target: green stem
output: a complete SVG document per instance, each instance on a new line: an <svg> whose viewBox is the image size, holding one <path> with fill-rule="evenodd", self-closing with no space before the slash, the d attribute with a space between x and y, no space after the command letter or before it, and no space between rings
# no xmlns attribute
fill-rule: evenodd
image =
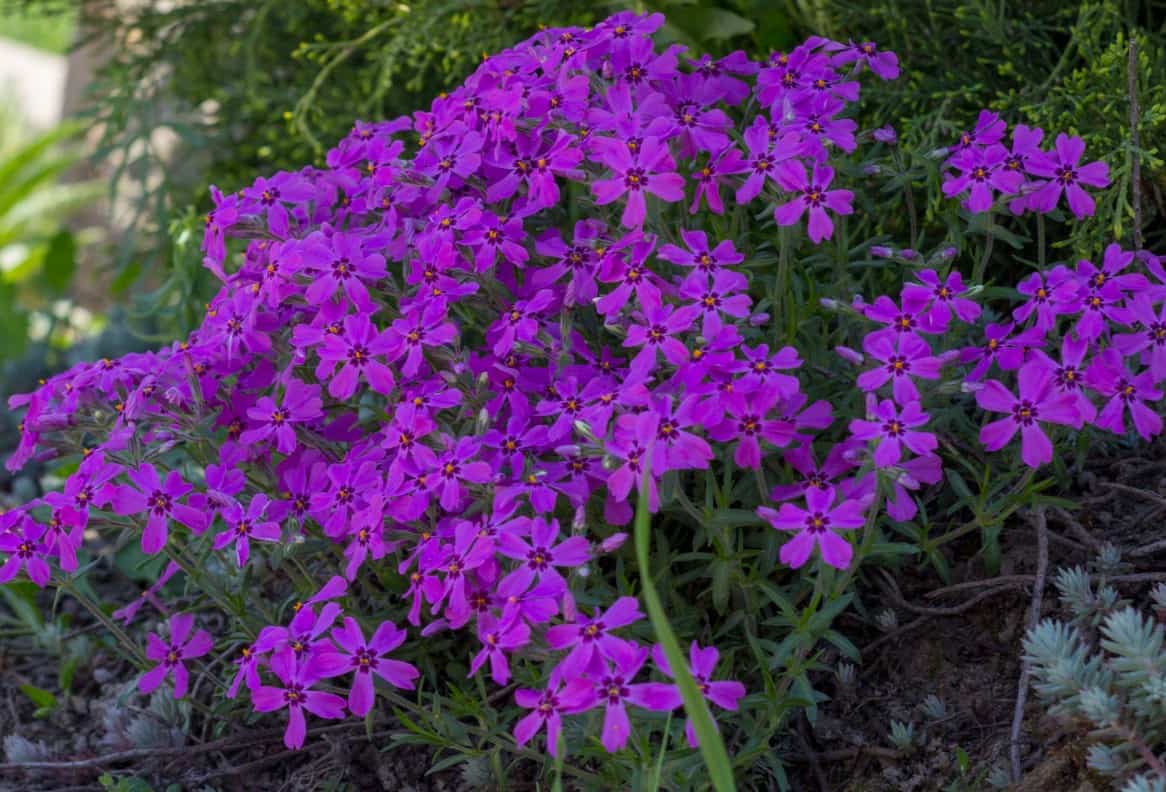
<svg viewBox="0 0 1166 792"><path fill-rule="evenodd" d="M1037 233L1038 255L1038 267L1040 271L1044 271L1046 263L1046 244L1045 237L1044 214L1037 212Z"/></svg>
<svg viewBox="0 0 1166 792"><path fill-rule="evenodd" d="M993 220L991 212L988 212L985 222L985 229L986 239L985 246L982 257L976 264L973 275L973 282L977 284L983 284L986 271L992 251L995 237L991 232Z"/></svg>
<svg viewBox="0 0 1166 792"><path fill-rule="evenodd" d="M635 543L644 600L652 626L667 658L684 702L686 712L692 721L699 740L701 754L708 769L713 788L718 792L729 792L736 789L732 771L732 765L720 734L715 725L707 704L688 667L687 659L672 630L663 606L651 578L649 557L650 525L648 486L650 472L646 467L639 495L635 520Z"/></svg>
<svg viewBox="0 0 1166 792"><path fill-rule="evenodd" d="M112 634L133 657L141 668L147 668L150 664L139 646L129 638L127 634L95 603L74 586L71 580L63 579L57 586L75 598L79 602Z"/></svg>

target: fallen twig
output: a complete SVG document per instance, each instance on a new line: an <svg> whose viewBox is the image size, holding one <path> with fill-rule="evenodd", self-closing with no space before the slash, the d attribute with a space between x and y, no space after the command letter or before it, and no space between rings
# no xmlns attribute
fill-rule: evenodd
<svg viewBox="0 0 1166 792"><path fill-rule="evenodd" d="M1100 550L1103 543L1097 539L1070 513L1066 510L1060 507L1054 507L1048 514L1055 518L1067 526L1074 535L1090 548L1096 551Z"/></svg>
<svg viewBox="0 0 1166 792"><path fill-rule="evenodd" d="M1134 495L1153 501L1161 506L1166 506L1166 499L1161 494L1148 490L1115 482L1107 482L1100 482L1100 486L1116 491Z"/></svg>
<svg viewBox="0 0 1166 792"><path fill-rule="evenodd" d="M0 772L11 772L37 770L50 771L61 771L99 768L107 765L136 760L242 749L281 736L284 730L280 728L256 733L236 735L206 743L172 748L137 748L79 760L67 760L0 763ZM356 728L364 725L354 723L319 727L310 730L311 734Z"/></svg>
<svg viewBox="0 0 1166 792"><path fill-rule="evenodd" d="M945 587L929 592L923 596L929 599L963 591L986 587L1012 587L1032 584L1036 582L1036 575L1009 575L980 580L970 581ZM1159 582L1166 581L1166 572L1147 572L1108 576L1104 577L1107 583L1128 583Z"/></svg>

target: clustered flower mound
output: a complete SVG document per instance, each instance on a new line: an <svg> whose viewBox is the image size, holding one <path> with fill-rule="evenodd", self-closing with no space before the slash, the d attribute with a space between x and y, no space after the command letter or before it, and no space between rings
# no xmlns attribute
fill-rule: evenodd
<svg viewBox="0 0 1166 792"><path fill-rule="evenodd" d="M604 556L618 552L641 484L654 511L664 492L749 471L768 493L764 461L783 455L788 471L756 518L783 533L780 561L797 568L816 555L838 569L851 565L856 539L882 515L908 521L920 508L915 493L944 476L928 405L951 404L939 381L960 382L989 415L980 439L992 451L1018 439L1024 463L1039 467L1052 459L1051 429L1063 426L1160 432L1158 384L1166 377L1166 275L1153 257L1140 257L1153 279L1130 270L1136 256L1112 245L1100 264L1060 265L1026 278L1012 321L987 324L982 345L953 349L956 327L979 322L978 284L966 285L946 249L924 261L912 250L874 252L917 265L899 297L827 301L837 317L867 325L862 351L840 348L841 389L867 392L866 414L841 415L803 390L818 375L773 327L749 261L760 237L824 241L856 210L842 158L864 141L895 145L893 129L861 132L847 115L864 72L894 80L899 61L873 44L815 39L759 62L742 54L692 60L652 42L662 16L621 13L590 29L553 29L485 60L466 83L410 118L357 125L327 156L327 167L275 174L234 195L218 193L206 220L205 263L224 283L198 332L166 349L74 367L10 403L27 411L13 469L32 457L76 460L63 488L0 518L1 580L24 572L39 585L75 570L86 533L132 531L146 554L166 553L172 562L145 598L167 613L161 585L180 570L193 579L206 559L243 570L299 559L290 580L327 569L287 622L222 637L237 667L225 696L246 692L256 712L286 710L288 746L303 745L306 718L361 717L383 696L418 684L418 668L393 657L404 644L447 630L468 631L470 672L517 687L514 738L523 745L545 729L546 749L558 752L564 718L601 707L603 747L615 752L627 743L638 710L672 711L682 704L667 661L628 629L645 615ZM1007 147L1003 122L988 112L951 150L945 192L984 212L1000 201L1015 212L1053 212L1062 193L1077 216L1093 209L1086 189L1106 184L1105 164L1081 165L1082 141L1061 135L1044 151L1041 131L1017 126ZM167 637L150 636L143 690L172 677L176 696L186 691L188 663L213 648L189 613L170 616ZM723 710L736 710L746 690L738 681L717 681L718 649L691 643L690 668L706 698ZM725 206L754 227L731 234ZM229 239L247 240L243 255L227 255ZM138 616L141 599L118 613L127 623ZM221 590L200 607L227 609ZM371 619L360 602L395 616ZM399 596L381 584L403 575Z"/></svg>

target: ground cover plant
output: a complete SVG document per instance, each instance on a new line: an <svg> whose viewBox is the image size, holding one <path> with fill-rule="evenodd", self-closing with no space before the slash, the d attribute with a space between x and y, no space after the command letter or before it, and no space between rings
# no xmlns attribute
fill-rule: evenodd
<svg viewBox="0 0 1166 792"><path fill-rule="evenodd" d="M524 772L593 787L786 784L786 771L773 746L798 711L815 717L823 648L862 660L835 620L858 602L854 581L874 568L921 562L947 574L946 544L977 531L990 558L1009 514L1044 503L1071 450L1102 436L1157 436L1166 363L1166 274L1156 256L1112 241L1096 258L1048 262L1046 241L1088 223L1110 170L1068 132L1033 128L985 110L945 147L925 153L943 186L930 199L949 225L943 237L920 231L908 196L910 236L898 242L868 235L885 191L902 188L895 128L860 129L852 116L866 80L895 80L908 65L873 42L815 38L759 61L737 52L717 60L652 40L664 18L621 12L590 29L552 28L486 59L464 84L413 115L386 122L357 121L321 167L267 174L239 192L215 192L203 242L206 268L223 284L198 330L169 348L78 366L9 401L24 414L13 470L32 459L56 463L62 487L0 517L0 580L26 579L81 602L106 628L138 690L190 698L192 723L280 723L288 749L304 747L317 720L393 721L392 740L435 746L447 764L484 761L497 784ZM141 597L108 614L84 576L130 545L153 577ZM1038 257L1020 282L997 282L987 266L1005 215L1031 224Z"/></svg>

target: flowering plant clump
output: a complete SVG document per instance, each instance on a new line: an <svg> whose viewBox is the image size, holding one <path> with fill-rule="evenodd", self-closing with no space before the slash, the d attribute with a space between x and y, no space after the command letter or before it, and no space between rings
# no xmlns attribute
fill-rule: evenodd
<svg viewBox="0 0 1166 792"><path fill-rule="evenodd" d="M192 631L191 612L217 609L229 619L213 650L236 661L227 695L259 714L287 709L287 746L302 746L310 718L363 717L383 699L407 708L400 690L438 696L457 682L426 658L449 631L461 636L448 650L468 676L517 687L501 717L516 750L542 738L550 755L590 750L575 723L591 724L606 752L638 751L637 730L667 729L662 713L706 708L681 696L677 664L655 645L660 625L646 621L621 545L637 502L711 574L709 615L689 623L688 674L723 716L757 726L729 736L740 752L764 751L776 727L764 678L788 662L795 689L809 696L808 667L764 632L797 621L797 608L825 608L795 652L804 660L819 637L854 652L828 625L849 600L846 588L864 559L903 551L886 535L916 518L952 449L950 414L983 416L982 447L993 452L1018 444L1024 466L1049 464L1062 426L1156 435L1166 329L1160 317L1166 274L1153 257L1109 247L1100 266L1087 260L1034 273L1019 284L1012 320L980 308L981 282L965 282L946 242L933 255L868 245L871 254L911 265L895 293L828 296L828 277L794 265L794 250L845 273L850 221L877 209L860 191L875 170L855 168L854 158L898 145L892 130L858 130L859 77L897 78L899 61L873 44L812 39L788 53L696 59L652 41L664 18L621 13L590 29L553 29L487 59L465 83L409 118L356 125L317 168L273 175L237 193L214 192L215 209L206 216L205 264L224 283L198 332L160 351L78 366L9 403L24 412L20 447L7 465L58 457L68 473L64 488L2 517L3 580L25 571L39 586L70 578L85 534L163 554L202 596L171 617L170 645L152 636L144 690L173 674L176 695L185 689L189 663L212 647ZM952 211L1051 214L1063 195L1077 218L1092 212L1089 190L1106 185L1105 163L1084 163L1080 140L1017 127L987 113L944 154ZM805 597L768 581L810 563L823 588ZM754 656L727 664L742 680L720 678L728 643ZM730 595L744 604L746 618L713 620ZM288 614L262 605L295 601ZM150 597L167 614L159 586Z"/></svg>

